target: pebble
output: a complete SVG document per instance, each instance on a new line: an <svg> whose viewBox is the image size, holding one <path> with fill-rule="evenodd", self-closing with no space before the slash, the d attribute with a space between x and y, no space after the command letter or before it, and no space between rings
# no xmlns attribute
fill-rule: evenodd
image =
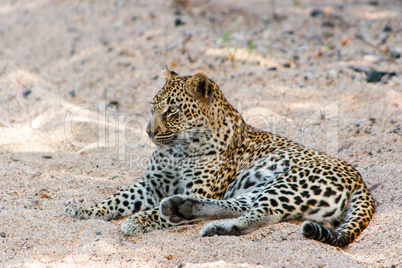
<svg viewBox="0 0 402 268"><path fill-rule="evenodd" d="M329 70L328 75L329 78L336 78L338 75L338 71L334 69L330 69L332 70Z"/></svg>
<svg viewBox="0 0 402 268"><path fill-rule="evenodd" d="M184 23L180 18L177 18L175 21L175 25L176 27L179 26L185 25L185 21Z"/></svg>
<svg viewBox="0 0 402 268"><path fill-rule="evenodd" d="M290 63L283 63L282 67L283 66L285 68L290 68L291 67Z"/></svg>
<svg viewBox="0 0 402 268"><path fill-rule="evenodd" d="M277 67L273 66L274 67L270 67L266 70L271 71L276 71L277 69Z"/></svg>
<svg viewBox="0 0 402 268"><path fill-rule="evenodd" d="M106 107L110 110L114 110L119 107L119 102L115 100L113 100L109 102Z"/></svg>
<svg viewBox="0 0 402 268"><path fill-rule="evenodd" d="M101 235L103 234L99 231L95 232L96 235Z"/></svg>
<svg viewBox="0 0 402 268"><path fill-rule="evenodd" d="M315 9L311 11L310 14L311 17L316 17L320 15L323 15L323 11L319 9Z"/></svg>
<svg viewBox="0 0 402 268"><path fill-rule="evenodd" d="M393 50L389 52L389 56L392 58L399 59L401 57L401 53L397 51Z"/></svg>
<svg viewBox="0 0 402 268"><path fill-rule="evenodd" d="M23 92L23 96L26 97L32 93L33 92L29 89L28 89Z"/></svg>
<svg viewBox="0 0 402 268"><path fill-rule="evenodd" d="M371 83L380 82L382 77L384 74L379 72L375 70L373 70L367 73L367 82Z"/></svg>
<svg viewBox="0 0 402 268"><path fill-rule="evenodd" d="M392 32L392 30L391 26L387 25L385 27L384 25L383 32Z"/></svg>
<svg viewBox="0 0 402 268"><path fill-rule="evenodd" d="M72 90L68 92L69 95L73 97L77 96L76 95L75 90Z"/></svg>
<svg viewBox="0 0 402 268"><path fill-rule="evenodd" d="M6 237L6 233L4 232L0 232L0 236L4 238Z"/></svg>
<svg viewBox="0 0 402 268"><path fill-rule="evenodd" d="M381 61L381 57L374 55L365 55L363 58L363 60L369 62L374 63L379 62Z"/></svg>

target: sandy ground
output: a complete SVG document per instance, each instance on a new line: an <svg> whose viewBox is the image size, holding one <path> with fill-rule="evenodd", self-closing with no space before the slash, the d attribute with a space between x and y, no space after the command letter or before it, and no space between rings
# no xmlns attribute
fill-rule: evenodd
<svg viewBox="0 0 402 268"><path fill-rule="evenodd" d="M0 266L55 267L81 266L162 267L395 267L402 265L402 175L401 110L402 100L401 59L396 56L402 51L402 6L399 0L384 0L372 6L363 1L275 1L275 7L268 1L153 1L95 1L1 0L0 8ZM283 223L263 228L242 237L198 237L202 224L152 232L138 237L124 237L120 231L121 220L106 222L99 220L81 221L65 217L62 212L64 205L72 200L88 206L108 196L121 186L131 185L141 176L153 146L145 134L144 127L149 117L150 101L164 83L162 68L165 63L182 75L203 72L216 81L231 103L241 111L249 123L335 155L351 163L361 172L377 203L376 213L368 228L345 250L302 238L298 222ZM365 73L349 69L351 65L396 73L396 77L385 75L379 83L367 83ZM320 10L315 17L309 15L315 8Z"/></svg>

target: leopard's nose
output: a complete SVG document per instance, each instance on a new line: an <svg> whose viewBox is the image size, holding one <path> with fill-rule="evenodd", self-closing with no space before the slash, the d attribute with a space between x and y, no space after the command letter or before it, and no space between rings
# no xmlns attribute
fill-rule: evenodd
<svg viewBox="0 0 402 268"><path fill-rule="evenodd" d="M150 137L152 139L155 137L158 132L157 128L156 130L152 129L151 124L148 124L146 130L146 132Z"/></svg>
<svg viewBox="0 0 402 268"><path fill-rule="evenodd" d="M156 133L151 131L147 131L147 133L152 140L154 138Z"/></svg>

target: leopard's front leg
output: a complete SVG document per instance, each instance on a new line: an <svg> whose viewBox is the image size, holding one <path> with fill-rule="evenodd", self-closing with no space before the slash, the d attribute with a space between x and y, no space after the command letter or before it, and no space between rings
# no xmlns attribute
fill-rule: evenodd
<svg viewBox="0 0 402 268"><path fill-rule="evenodd" d="M76 204L70 204L64 208L64 214L71 217L81 219L98 219L109 220L131 215L142 210L150 209L158 205L158 203L155 199L155 197L148 193L144 182L135 183L132 187L123 188L104 200L88 208L82 207Z"/></svg>
<svg viewBox="0 0 402 268"><path fill-rule="evenodd" d="M123 234L130 236L135 236L157 229L163 229L172 226L171 224L167 223L165 219L161 218L159 208L153 208L153 209L142 211L130 217L122 223L121 228Z"/></svg>

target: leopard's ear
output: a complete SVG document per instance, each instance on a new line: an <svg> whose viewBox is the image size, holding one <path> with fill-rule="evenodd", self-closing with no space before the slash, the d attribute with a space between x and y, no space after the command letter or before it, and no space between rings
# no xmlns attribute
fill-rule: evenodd
<svg viewBox="0 0 402 268"><path fill-rule="evenodd" d="M208 103L212 100L213 96L213 91L209 88L210 83L209 79L205 74L201 73L198 73L191 77L187 83L187 90L190 95L197 98L201 99Z"/></svg>
<svg viewBox="0 0 402 268"><path fill-rule="evenodd" d="M171 80L179 76L176 72L169 70L169 69L166 65L164 66L165 74L166 82Z"/></svg>

